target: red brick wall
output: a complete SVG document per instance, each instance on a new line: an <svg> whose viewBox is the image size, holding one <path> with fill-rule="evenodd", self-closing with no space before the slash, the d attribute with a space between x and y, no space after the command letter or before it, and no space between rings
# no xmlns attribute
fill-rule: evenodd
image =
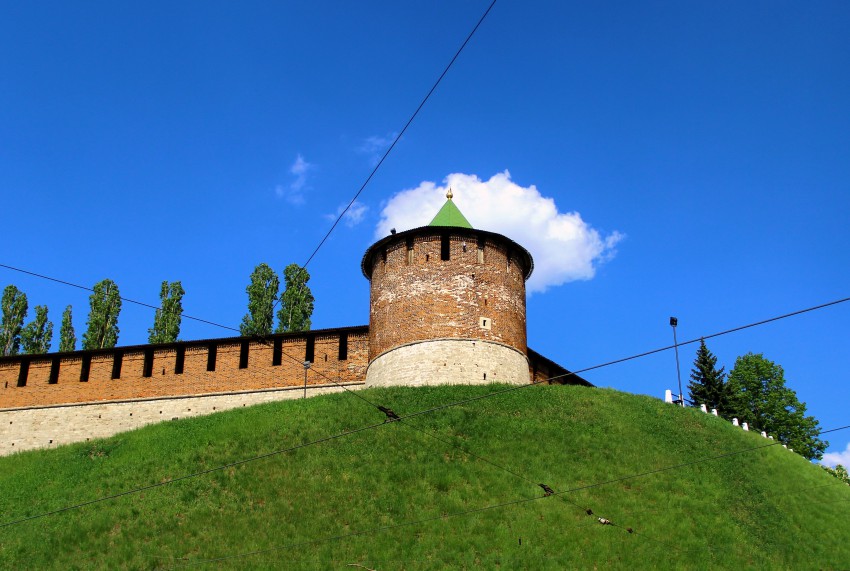
<svg viewBox="0 0 850 571"><path fill-rule="evenodd" d="M266 344L258 341L250 341L247 368L239 369L241 338L185 343L184 371L181 375L174 372L178 345L153 346L152 376L143 377L145 347L138 347L102 352L59 354L0 359L0 409L7 408L169 396L195 395L301 385L304 381L304 361L308 335L283 336L281 365L273 366L273 335ZM348 355L346 360L338 360L341 330L318 331L310 334L314 339L314 361L308 373L308 385L363 381L368 361L368 335L365 327L348 330ZM217 346L215 371L207 371L208 344ZM25 386L17 387L22 358L30 362ZM92 358L88 381L80 382L83 358L86 354ZM120 378L111 379L116 351L123 354ZM56 384L49 384L51 364L55 356L61 360Z"/></svg>
<svg viewBox="0 0 850 571"><path fill-rule="evenodd" d="M450 261L441 261L441 231L430 233L426 230L414 238L412 258L408 253L408 238L404 236L390 242L371 259L370 361L385 351L409 342L442 338L469 338L500 342L526 352L525 270L517 255L508 260L508 244L491 235L484 240L483 263L479 263L478 244L475 237L461 233L450 236ZM490 329L481 328L479 319L483 317L492 320Z"/></svg>

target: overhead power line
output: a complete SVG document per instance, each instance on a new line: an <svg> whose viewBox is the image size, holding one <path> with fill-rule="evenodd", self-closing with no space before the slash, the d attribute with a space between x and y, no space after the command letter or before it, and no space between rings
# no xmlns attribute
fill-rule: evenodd
<svg viewBox="0 0 850 571"><path fill-rule="evenodd" d="M337 217L327 232L301 267L305 270L344 217L371 181L388 156L408 129L451 68L492 9L497 0L493 0L489 5L417 107L361 185L350 201ZM92 288L1 263L0 267L37 277L92 292ZM181 311L180 315L187 319L241 333L240 329L225 325L212 321L188 315ZM122 301L161 311L161 307L132 299L120 297ZM278 299L273 305L273 310L277 305ZM304 287L303 281L299 289Z"/></svg>
<svg viewBox="0 0 850 571"><path fill-rule="evenodd" d="M497 1L493 0L489 5L467 36L444 69L403 127L399 132L343 211L338 216L328 231L311 254L302 267L306 268L321 248L347 212L354 204L398 142L410 126L426 103L442 81L492 9Z"/></svg>
<svg viewBox="0 0 850 571"><path fill-rule="evenodd" d="M319 439L293 447L281 449L264 454L247 458L214 468L193 473L152 485L138 488L46 512L0 524L1 528L52 515L159 487L175 482L203 475L228 468L292 451L379 427L386 423L378 423ZM544 381L535 381L526 385L519 385L473 397L443 404L438 406L399 416L399 420L404 420L457 406L490 398L539 384ZM838 300L716 333L700 338L716 337L819 309L829 307L850 300L850 297ZM613 360L553 378L562 378L588 371L628 361L671 349L672 345L627 357ZM849 426L818 432L821 434L850 428ZM700 339L696 339L678 344L683 345L693 343ZM359 395L358 396L374 407L378 406Z"/></svg>
<svg viewBox="0 0 850 571"><path fill-rule="evenodd" d="M850 297L848 297L767 319L736 327L672 345L666 346L625 357L609 361L567 373L553 376L543 380L533 381L529 384L517 385L482 395L448 403L407 415L403 418L408 418L430 413L435 411L485 399L559 379L566 379L590 371L641 358L672 349L676 347L692 344L704 339L717 337L799 315L850 301Z"/></svg>
<svg viewBox="0 0 850 571"><path fill-rule="evenodd" d="M402 128L395 137L349 202L339 214L329 229L301 267L305 270L323 246L347 213L355 203L395 147L444 78L492 9L497 0L493 0L489 5L467 36L437 79ZM298 293L300 295L306 283L301 282ZM276 300L272 308L276 307L279 300Z"/></svg>
<svg viewBox="0 0 850 571"><path fill-rule="evenodd" d="M47 280L90 292L94 292L93 288L68 281L52 277L20 268L0 263L0 267L10 270ZM241 334L239 329L211 321L189 315L181 311L179 315L187 319L211 325L236 332ZM159 306L157 306L125 297L119 296L122 301L156 310L165 311Z"/></svg>

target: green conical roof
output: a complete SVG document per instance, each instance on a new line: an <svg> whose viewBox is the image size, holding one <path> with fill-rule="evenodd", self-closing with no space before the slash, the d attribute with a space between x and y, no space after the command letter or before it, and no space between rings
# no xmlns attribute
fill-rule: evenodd
<svg viewBox="0 0 850 571"><path fill-rule="evenodd" d="M471 229L474 228L471 225L452 200L453 195L450 188L447 194L447 201L428 226L442 226L459 227Z"/></svg>

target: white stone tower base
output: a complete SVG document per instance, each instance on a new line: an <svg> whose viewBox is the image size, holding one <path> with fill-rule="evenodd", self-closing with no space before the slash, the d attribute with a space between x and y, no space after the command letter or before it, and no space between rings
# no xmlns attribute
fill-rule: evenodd
<svg viewBox="0 0 850 571"><path fill-rule="evenodd" d="M484 384L493 383L530 384L529 365L526 356L514 348L503 344L475 339L436 339L405 344L385 352L374 359L367 368L365 387L404 386L422 386L452 384Z"/></svg>

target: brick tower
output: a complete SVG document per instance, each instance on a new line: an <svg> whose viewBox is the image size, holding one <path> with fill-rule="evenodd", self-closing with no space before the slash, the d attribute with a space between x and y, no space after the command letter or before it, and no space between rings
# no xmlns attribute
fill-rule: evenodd
<svg viewBox="0 0 850 571"><path fill-rule="evenodd" d="M504 383L530 383L526 339L526 305L525 282L533 270L533 259L527 250L503 235L473 228L454 203L449 189L446 202L428 226L391 234L372 245L365 253L361 265L364 276L370 280L369 364L366 376L366 386Z"/></svg>

